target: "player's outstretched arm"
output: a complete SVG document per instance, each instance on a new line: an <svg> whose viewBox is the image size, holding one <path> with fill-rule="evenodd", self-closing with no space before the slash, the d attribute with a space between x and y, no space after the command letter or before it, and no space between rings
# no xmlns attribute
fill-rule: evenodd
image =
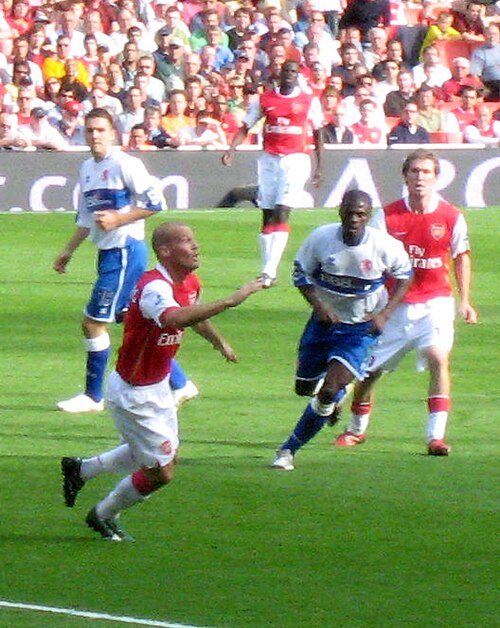
<svg viewBox="0 0 500 628"><path fill-rule="evenodd" d="M456 281L460 297L459 312L466 323L471 324L477 323L478 317L477 312L470 303L470 290L472 274L471 265L471 261L469 253L464 253L456 257L454 261L454 269Z"/></svg>
<svg viewBox="0 0 500 628"><path fill-rule="evenodd" d="M256 279L243 285L231 295L225 298L205 304L198 304L172 309L165 311L161 317L161 322L163 327L173 327L182 328L194 325L211 318L216 315L221 313L226 310L237 306L244 302L251 294L263 289L263 284L260 279Z"/></svg>
<svg viewBox="0 0 500 628"><path fill-rule="evenodd" d="M89 229L84 227L77 227L73 235L70 239L61 253L56 258L53 265L54 270L59 273L65 273L67 265L69 262L74 252L89 235Z"/></svg>

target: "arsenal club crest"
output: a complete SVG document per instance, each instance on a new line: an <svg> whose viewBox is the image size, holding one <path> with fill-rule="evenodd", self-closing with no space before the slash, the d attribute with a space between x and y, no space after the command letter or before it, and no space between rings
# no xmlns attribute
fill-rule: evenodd
<svg viewBox="0 0 500 628"><path fill-rule="evenodd" d="M291 106L292 113L296 115L300 113L303 109L303 105L300 103L292 103Z"/></svg>
<svg viewBox="0 0 500 628"><path fill-rule="evenodd" d="M443 224L432 224L430 227L431 236L436 240L439 240L445 236L446 230L446 226Z"/></svg>

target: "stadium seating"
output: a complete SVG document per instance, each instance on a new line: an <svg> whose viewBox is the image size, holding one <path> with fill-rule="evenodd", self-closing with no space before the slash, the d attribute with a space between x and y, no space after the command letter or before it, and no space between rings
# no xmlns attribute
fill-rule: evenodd
<svg viewBox="0 0 500 628"><path fill-rule="evenodd" d="M454 144L459 144L463 143L463 137L462 133L440 132L429 132L431 143Z"/></svg>

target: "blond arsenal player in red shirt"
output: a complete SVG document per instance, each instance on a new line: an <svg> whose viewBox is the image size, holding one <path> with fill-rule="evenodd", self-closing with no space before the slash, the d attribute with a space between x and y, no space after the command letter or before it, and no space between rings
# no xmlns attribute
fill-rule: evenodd
<svg viewBox="0 0 500 628"><path fill-rule="evenodd" d="M290 230L289 217L291 208L304 206L305 193L304 188L311 175L311 128L316 158L312 182L316 187L320 181L323 116L319 100L309 91L304 91L299 85L300 66L295 62L287 60L282 67L278 89L265 91L251 106L241 128L235 136L228 151L222 157L223 165L230 166L235 148L243 142L250 128L263 117L263 154L258 163L258 204L262 211L262 226L259 238L262 261L261 276L265 287L270 287L275 282L279 263L285 251Z"/></svg>
<svg viewBox="0 0 500 628"><path fill-rule="evenodd" d="M403 356L412 349L418 350L418 370L428 369L430 373L428 393L427 450L429 455L446 456L451 449L444 439L450 404L450 373L449 358L453 343L455 304L450 277L450 262L452 261L459 294L459 313L466 323L477 323L477 314L470 301L471 267L466 223L463 214L434 191L439 171L439 161L433 153L420 149L407 156L402 169L408 195L384 208L378 217L379 226L386 229L389 234L402 241L412 261L414 279L401 304L395 310L373 351L368 378L356 384L352 404L351 420L346 432L337 437L335 444L343 448L364 443L372 406L374 385L384 371L394 370Z"/></svg>
<svg viewBox="0 0 500 628"><path fill-rule="evenodd" d="M104 473L129 472L88 514L85 523L104 538L113 541L132 540L118 525L117 518L122 511L140 502L172 480L179 442L177 430L177 410L169 383L171 364L181 342L185 328L190 326L217 349L227 361L236 362L236 356L231 346L208 319L226 310L238 306L249 296L264 287L258 279L245 284L230 296L205 304L200 302L201 284L195 272L199 265L199 248L192 230L184 223L173 221L160 224L153 233L152 245L159 262L156 268L147 272L139 279L125 321L124 335L115 370L109 376L106 399L109 411L121 436L122 444L111 450L90 458L63 458L63 491L66 506L72 507L80 490L88 480Z"/></svg>

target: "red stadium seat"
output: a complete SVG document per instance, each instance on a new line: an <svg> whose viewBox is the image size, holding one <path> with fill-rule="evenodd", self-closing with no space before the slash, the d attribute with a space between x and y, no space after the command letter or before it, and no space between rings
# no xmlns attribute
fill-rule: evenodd
<svg viewBox="0 0 500 628"><path fill-rule="evenodd" d="M462 133L440 132L429 132L431 143L458 144L463 143L463 137Z"/></svg>
<svg viewBox="0 0 500 628"><path fill-rule="evenodd" d="M438 49L441 60L441 62L451 70L453 67L453 59L459 57L463 57L470 59L472 52L477 46L482 44L482 42L472 41L468 41L460 39L455 39L453 40L436 40L433 44Z"/></svg>

